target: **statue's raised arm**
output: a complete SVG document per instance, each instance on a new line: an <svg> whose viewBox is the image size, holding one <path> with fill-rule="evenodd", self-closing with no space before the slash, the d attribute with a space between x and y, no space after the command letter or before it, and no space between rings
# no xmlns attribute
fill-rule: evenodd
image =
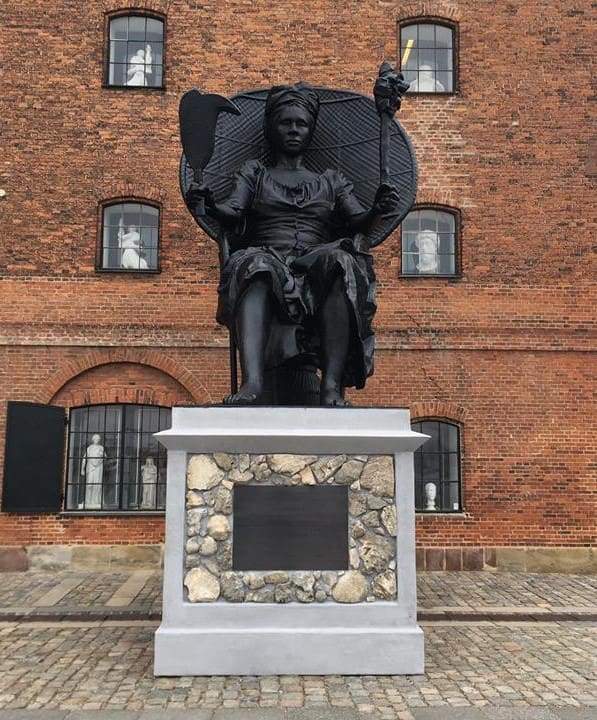
<svg viewBox="0 0 597 720"><path fill-rule="evenodd" d="M362 388L373 369L375 278L370 247L380 243L398 223L413 203L417 172L411 147L401 127L390 118L387 176L380 185L376 151L381 132L374 102L364 96L300 84L272 87L268 92L246 93L232 98L241 115L220 115L210 160L201 167L202 177L197 177L197 162L181 162L181 184L187 205L201 226L225 245L218 294L217 320L228 327L239 348L242 382L223 402L231 404L283 404L345 406L345 387Z"/></svg>

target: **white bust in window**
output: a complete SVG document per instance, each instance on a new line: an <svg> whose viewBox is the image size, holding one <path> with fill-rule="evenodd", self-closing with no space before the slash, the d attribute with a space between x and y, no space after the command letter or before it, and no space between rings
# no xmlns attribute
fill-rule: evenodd
<svg viewBox="0 0 597 720"><path fill-rule="evenodd" d="M437 509L435 500L437 495L437 488L435 484L431 482L425 484L424 488L426 500L426 511L434 511Z"/></svg>
<svg viewBox="0 0 597 720"><path fill-rule="evenodd" d="M85 509L102 509L103 472L104 460L107 457L104 448L101 444L101 435L95 434L91 438L92 442L86 449L81 465L81 475L85 477Z"/></svg>
<svg viewBox="0 0 597 720"><path fill-rule="evenodd" d="M147 76L152 73L151 65L152 59L151 45L147 44L145 50L139 49L130 57L127 72L126 86L145 86L149 85Z"/></svg>
<svg viewBox="0 0 597 720"><path fill-rule="evenodd" d="M429 229L418 231L415 242L418 253L418 257L417 270L421 273L437 273L439 269L439 237L438 233Z"/></svg>
<svg viewBox="0 0 597 720"><path fill-rule="evenodd" d="M119 246L122 250L121 263L121 267L127 269L140 269L144 270L148 268L147 262L140 254L140 245L141 241L139 232L137 226L132 225L127 227L127 232L124 232L124 228L121 220L119 224L118 236Z"/></svg>
<svg viewBox="0 0 597 720"><path fill-rule="evenodd" d="M418 77L411 84L409 89L413 92L445 92L445 88L442 83L435 79L434 74L433 67L426 64L424 64L419 67Z"/></svg>

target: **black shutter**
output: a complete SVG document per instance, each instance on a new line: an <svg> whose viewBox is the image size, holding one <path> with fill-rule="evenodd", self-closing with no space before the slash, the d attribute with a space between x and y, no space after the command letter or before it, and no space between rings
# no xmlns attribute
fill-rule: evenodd
<svg viewBox="0 0 597 720"><path fill-rule="evenodd" d="M7 413L4 473L2 501L2 510L6 512L34 513L43 512L58 512L61 508L61 493L63 466L65 430L65 411L62 407L23 402L8 402Z"/></svg>

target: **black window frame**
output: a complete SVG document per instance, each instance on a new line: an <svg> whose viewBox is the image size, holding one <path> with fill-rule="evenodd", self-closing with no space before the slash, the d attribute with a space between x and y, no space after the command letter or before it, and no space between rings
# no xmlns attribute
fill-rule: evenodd
<svg viewBox="0 0 597 720"><path fill-rule="evenodd" d="M450 206L433 203L427 203L413 206L400 225L400 279L458 279L462 277L461 258L461 247L462 223L460 210ZM439 213L444 213L452 217L454 224L454 272L450 273L440 272L435 273L405 272L404 224L410 214L418 211L433 211Z"/></svg>
<svg viewBox="0 0 597 720"><path fill-rule="evenodd" d="M138 91L145 92L162 91L166 90L165 74L166 68L166 50L167 20L166 15L150 10L135 8L124 8L110 12L105 15L104 33L104 62L102 86L106 89L129 92ZM133 86L125 84L110 83L110 74L111 58L110 52L111 32L111 24L113 20L124 18L141 17L158 21L162 23L162 52L161 73L162 81L160 85Z"/></svg>
<svg viewBox="0 0 597 720"><path fill-rule="evenodd" d="M431 439L419 447L414 454L415 512L428 515L443 514L463 514L462 461L462 425L446 418L429 417L411 421L411 430L430 435L429 424L434 423L438 424L437 442L439 448L441 440L440 424L456 429L456 450L431 450L432 444ZM443 456L456 455L456 466L457 476L456 480L443 478L445 462L439 462L440 474L437 481L426 479L421 476L424 455L438 455ZM436 486L436 503L438 507L434 510L426 510L426 505L424 487L427 482L434 482ZM458 509L453 507L454 499L451 507L442 501L449 495L449 485L456 485Z"/></svg>
<svg viewBox="0 0 597 720"><path fill-rule="evenodd" d="M413 18L403 19L398 25L398 65L403 73L402 63L405 47L402 46L402 30L407 27L422 25L433 25L443 27L451 31L452 35L452 89L441 91L419 91L410 90L406 92L409 97L450 97L459 94L460 90L459 83L459 39L458 24L442 17L432 16L419 16Z"/></svg>
<svg viewBox="0 0 597 720"><path fill-rule="evenodd" d="M98 218L97 245L95 267L96 272L101 273L123 273L131 275L144 275L148 274L152 275L161 273L161 265L160 261L162 232L162 208L160 204L146 198L134 197L120 197L101 202L98 208ZM141 268L103 267L104 250L109 248L104 248L104 235L106 211L117 205L136 204L157 210L158 221L157 224L157 243L155 248L156 258L156 267Z"/></svg>
<svg viewBox="0 0 597 720"><path fill-rule="evenodd" d="M145 454L145 461L151 456L158 469L154 504L153 508L142 507L142 477L138 475L135 483L125 481L123 469L119 471L116 483L102 483L101 508L85 507L86 481L71 482L71 478L79 478L81 470L81 463L86 453L80 450L92 442L93 435L98 434L101 438L100 444L104 445L106 436L110 434L118 436L118 453L108 453L105 462L114 461L122 467L126 461L135 460L139 467L143 455L127 456L126 446L127 438L152 434L160 429L166 429L171 421L171 413L162 427L162 412L172 413L171 407L144 403L97 403L69 408L69 424L65 465L63 512L69 514L100 514L104 515L141 514L165 514L167 450L155 440L155 452L150 455ZM126 407L141 409L141 419L145 408L158 411L158 429L143 430L143 425L138 433L126 430L127 414ZM89 430L89 410L104 408L104 430ZM115 431L106 429L106 408L120 408L119 430ZM79 411L87 411L87 430L78 432L73 429L74 421L73 413ZM119 501L110 504L105 502L106 487L113 484ZM136 486L137 507L124 499L125 488L129 489ZM79 443L79 452L73 447L75 435L85 435L83 443ZM83 497L82 507L80 500L82 493Z"/></svg>

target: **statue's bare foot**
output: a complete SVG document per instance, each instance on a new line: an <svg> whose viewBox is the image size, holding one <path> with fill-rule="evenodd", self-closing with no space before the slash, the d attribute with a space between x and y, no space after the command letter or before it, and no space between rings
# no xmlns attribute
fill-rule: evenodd
<svg viewBox="0 0 597 720"><path fill-rule="evenodd" d="M350 403L344 399L341 389L336 385L327 386L322 383L320 391L320 406L337 407L349 407Z"/></svg>
<svg viewBox="0 0 597 720"><path fill-rule="evenodd" d="M239 405L256 405L260 404L262 392L262 389L259 385L247 382L241 385L238 392L225 397L222 404Z"/></svg>

